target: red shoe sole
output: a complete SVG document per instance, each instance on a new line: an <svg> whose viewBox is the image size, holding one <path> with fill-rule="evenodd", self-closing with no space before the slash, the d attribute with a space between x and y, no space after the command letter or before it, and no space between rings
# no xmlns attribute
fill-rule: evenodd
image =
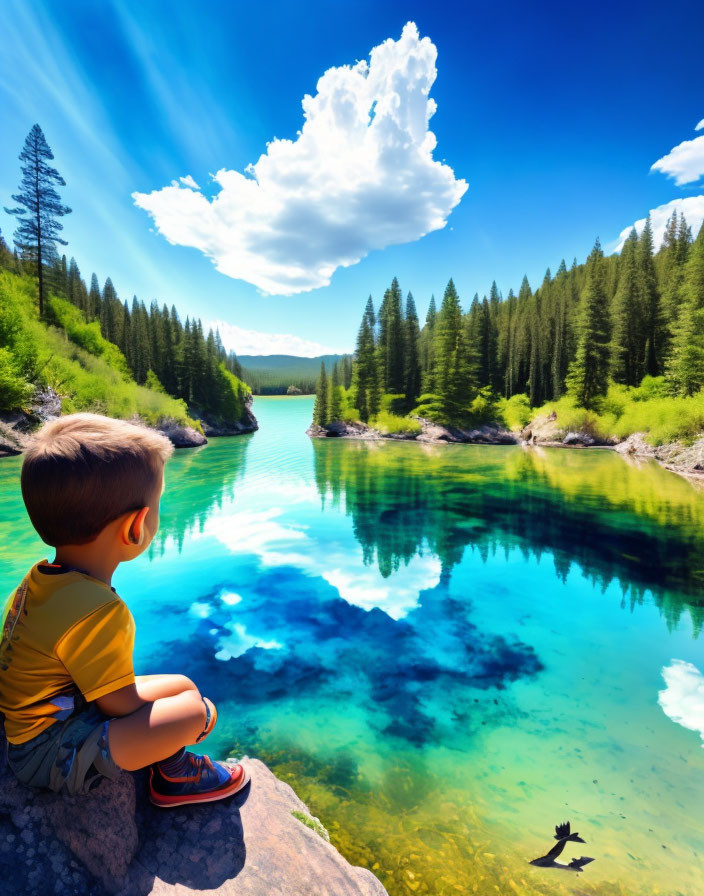
<svg viewBox="0 0 704 896"><path fill-rule="evenodd" d="M151 803L162 808L169 808L202 803L215 802L233 795L244 788L250 780L250 772L242 765L243 773L241 777L218 789L200 794L195 794L168 796L155 792L150 777L150 789L149 798Z"/></svg>

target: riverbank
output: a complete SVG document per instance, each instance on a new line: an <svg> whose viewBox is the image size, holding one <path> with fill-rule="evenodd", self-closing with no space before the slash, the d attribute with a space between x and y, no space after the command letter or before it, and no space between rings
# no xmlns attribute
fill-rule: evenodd
<svg viewBox="0 0 704 896"><path fill-rule="evenodd" d="M323 427L313 424L306 431L311 438L339 438L372 441L384 440L409 441L437 444L463 444L511 445L576 448L597 447L613 449L625 457L653 459L670 471L694 480L704 479L704 435L688 444L680 440L657 446L651 445L647 440L646 433L633 433L623 439L605 438L586 430L566 430L558 425L556 415L551 414L538 418L518 432L509 430L497 424L486 424L468 430L436 423L420 417L414 417L420 426L420 432L384 432L359 421L331 423Z"/></svg>
<svg viewBox="0 0 704 896"><path fill-rule="evenodd" d="M15 456L24 452L30 444L33 432L46 422L61 416L61 398L53 389L37 389L32 407L27 411L17 411L0 415L0 457ZM240 420L226 423L209 419L205 416L196 418L200 424L202 431L170 417L161 418L154 428L165 434L176 448L185 448L196 447L207 444L209 438L241 435L254 432L258 429L258 422L252 410L253 399L250 394L245 400L243 416ZM134 421L153 426L148 421L135 416Z"/></svg>
<svg viewBox="0 0 704 896"><path fill-rule="evenodd" d="M67 797L34 791L19 784L5 766L6 742L0 733L0 857L7 891L30 896L83 893L139 896L206 892L223 896L276 896L294 892L318 896L387 896L386 891L370 870L350 865L329 842L329 834L288 785L277 778L263 762L245 757L242 761L251 773L251 783L237 796L220 802L168 811L154 807L147 800L146 772L121 773L116 781L105 780L87 796Z"/></svg>

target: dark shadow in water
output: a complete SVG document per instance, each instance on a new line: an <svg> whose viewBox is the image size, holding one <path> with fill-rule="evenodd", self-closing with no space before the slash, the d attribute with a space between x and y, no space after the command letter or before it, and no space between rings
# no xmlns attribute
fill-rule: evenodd
<svg viewBox="0 0 704 896"><path fill-rule="evenodd" d="M615 579L623 584L625 599L632 605L642 601L645 591L650 590L669 624L676 624L685 608L690 611L696 635L704 622L703 564L704 500L689 484L655 466L637 470L609 452L570 452L558 449L536 453L511 449L459 446L375 445L314 439L315 475L322 501L343 502L367 564L376 562L385 577L428 548L439 557L446 572L459 562L466 547L476 548L484 559L497 550L520 549L526 557L552 554L558 576L564 581L573 562L604 589Z"/></svg>
<svg viewBox="0 0 704 896"><path fill-rule="evenodd" d="M543 667L531 647L518 640L480 631L471 621L472 603L449 596L444 583L421 593L418 607L397 621L378 609L366 610L350 604L323 580L314 580L292 567L239 572L252 583L246 601L208 616L184 652L181 642L163 645L164 655L152 657L156 668L169 666L171 656L179 655L180 669L214 700L236 700L244 709L285 700L315 697L324 713L327 700L337 714L340 699L362 710L376 729L419 747L438 738L435 714L440 710L443 718L462 718L467 730L481 726L483 716L468 709L467 689L504 689L509 682L534 675ZM275 651L254 647L226 661L213 660L222 638L226 639L234 623L249 631L263 631L282 646ZM197 596L216 605L220 589L233 583L224 583L210 594Z"/></svg>

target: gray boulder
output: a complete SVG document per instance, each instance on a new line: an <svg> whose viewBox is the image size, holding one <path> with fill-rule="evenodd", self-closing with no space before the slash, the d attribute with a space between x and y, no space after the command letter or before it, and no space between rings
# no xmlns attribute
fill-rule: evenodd
<svg viewBox="0 0 704 896"><path fill-rule="evenodd" d="M207 437L193 428L179 423L172 419L165 419L160 421L156 428L169 438L173 445L178 448L196 447L207 443Z"/></svg>
<svg viewBox="0 0 704 896"><path fill-rule="evenodd" d="M582 432L568 432L564 437L562 441L563 445L577 447L589 447L593 446L597 443L594 438L586 433Z"/></svg>

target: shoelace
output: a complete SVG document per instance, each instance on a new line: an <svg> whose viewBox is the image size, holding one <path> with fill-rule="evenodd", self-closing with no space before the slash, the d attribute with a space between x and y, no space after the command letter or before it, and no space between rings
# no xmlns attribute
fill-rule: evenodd
<svg viewBox="0 0 704 896"><path fill-rule="evenodd" d="M187 755L190 768L196 767L197 771L194 779L196 783L200 782L203 771L205 767L214 772L215 769L211 760L207 755L200 755L189 753Z"/></svg>

